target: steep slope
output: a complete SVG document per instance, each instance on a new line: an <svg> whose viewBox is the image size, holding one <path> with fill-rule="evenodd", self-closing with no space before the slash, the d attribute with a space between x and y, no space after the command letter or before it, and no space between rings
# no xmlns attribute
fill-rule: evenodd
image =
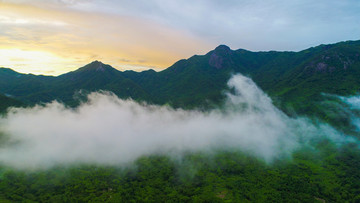
<svg viewBox="0 0 360 203"><path fill-rule="evenodd" d="M248 75L267 63L274 57L280 54L276 52L268 52L256 53L244 50L233 51L228 47L224 45L220 45L219 47L203 56L196 55L186 60L180 60L166 70L157 73L153 71L147 71L139 73L131 71L125 71L124 75L137 83L157 99L154 101L161 104L168 103L176 107L190 107L188 108L203 106L207 107L213 104L219 104L224 97L223 92L227 87L226 83L232 74L239 72L243 74Z"/></svg>
<svg viewBox="0 0 360 203"><path fill-rule="evenodd" d="M271 64L267 66L263 67L253 74L254 81L267 92L272 96L280 99L282 103L283 109L292 108L298 113L306 113L311 112L316 113L319 109L317 102L324 99L322 93L341 95L352 95L360 92L360 41L353 41L349 42L345 42L329 45L323 45L296 53L290 60L294 62L280 74L274 72L278 72L282 63Z"/></svg>
<svg viewBox="0 0 360 203"><path fill-rule="evenodd" d="M191 107L213 103L218 103L222 98L222 92L226 87L226 82L233 73L241 73L249 76L266 92L276 100L283 109L290 112L289 108L304 114L312 110L313 105L310 101L315 101L321 99L321 93L327 93L343 95L352 94L359 92L360 82L359 74L360 68L359 62L360 46L360 41L350 41L329 45L323 45L305 50L300 52L252 52L240 49L234 51L223 45L203 56L194 56L186 60L180 60L172 66L165 70L158 73L149 71L140 73L129 71L123 72L126 76L136 82L152 95L158 99L157 102L162 103L167 102L176 106L183 106Z"/></svg>

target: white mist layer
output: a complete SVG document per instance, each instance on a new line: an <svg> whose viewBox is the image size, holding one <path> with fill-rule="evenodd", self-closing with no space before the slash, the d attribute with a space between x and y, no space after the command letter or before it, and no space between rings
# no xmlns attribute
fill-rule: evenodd
<svg viewBox="0 0 360 203"><path fill-rule="evenodd" d="M354 95L356 96L344 97L340 96L337 98L339 98L346 104L347 104L350 111L348 112L350 119L351 117L352 124L356 127L357 131L359 131L360 133L360 95Z"/></svg>
<svg viewBox="0 0 360 203"><path fill-rule="evenodd" d="M259 89L252 80L241 75L236 75L231 78L227 84L235 90L234 94L229 93L226 107L222 110L213 110L208 112L177 110L168 107L140 104L130 100L122 100L110 93L93 93L89 95L89 101L74 109L70 109L57 102L48 103L45 107L39 106L32 108L16 108L11 110L6 117L0 120L0 125L3 132L10 137L9 143L0 148L0 163L13 167L22 168L45 168L60 164L86 163L105 164L118 164L131 162L141 156L155 153L178 154L187 151L210 150L223 147L239 149L269 161L275 158L289 155L292 151L311 138L318 137L329 137L337 142L343 142L344 138L327 125L313 125L305 119L292 119L286 116L273 105L270 98Z"/></svg>

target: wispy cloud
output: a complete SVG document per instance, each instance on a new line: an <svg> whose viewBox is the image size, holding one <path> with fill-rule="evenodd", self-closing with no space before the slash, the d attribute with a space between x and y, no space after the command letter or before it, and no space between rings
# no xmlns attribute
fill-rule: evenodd
<svg viewBox="0 0 360 203"><path fill-rule="evenodd" d="M211 48L202 40L180 30L176 30L151 21L122 15L83 11L70 7L76 4L61 4L52 2L44 3L37 1L34 2L21 4L9 3L1 3L0 9L1 13L0 20L0 26L4 28L0 32L0 49L5 50L14 49L48 52L58 57L63 60L54 60L54 63L44 63L44 65L56 70L59 74L75 68L74 66L84 65L92 60L98 59L113 65L121 70L123 65L128 67L133 66L146 68L149 67L166 68L179 59L191 56L189 53L196 53L203 49L207 50ZM32 72L31 65L36 66L36 60L31 63L26 67L13 67L14 63L8 63L0 62L0 66L6 66L15 68L23 72ZM122 58L126 58L130 62L118 61ZM10 53L3 55L3 57L13 57ZM70 60L74 61L72 65L65 62ZM97 56L97 58L91 58L91 56ZM61 61L65 67L61 67ZM82 60L75 60L75 57Z"/></svg>
<svg viewBox="0 0 360 203"><path fill-rule="evenodd" d="M96 7L88 7L83 9L91 10L95 9L108 13L121 13L125 15L152 20L178 29L185 30L208 40L214 44L224 43L234 48L245 48L253 50L299 50L323 43L329 43L352 39L357 39L360 34L360 2L356 0L346 0L342 1L332 0L321 0L317 1L305 0L294 0L290 1L282 0L270 0L266 1L258 0L231 0L227 1L215 0L201 0L189 3L187 0L176 0L172 1L160 0L156 0L148 1L144 0L128 1L124 0L116 1L109 0Z"/></svg>

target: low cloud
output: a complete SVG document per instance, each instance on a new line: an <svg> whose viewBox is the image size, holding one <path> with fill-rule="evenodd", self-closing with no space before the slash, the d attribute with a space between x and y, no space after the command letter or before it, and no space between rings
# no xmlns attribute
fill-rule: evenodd
<svg viewBox="0 0 360 203"><path fill-rule="evenodd" d="M62 104L55 101L44 106L38 106L31 108L12 108L5 117L0 119L0 128L6 138L6 143L0 146L0 163L5 165L22 169L35 168L46 168L61 164L88 163L115 165L132 162L141 156L156 153L160 153L172 155L190 151L211 150L219 148L238 149L255 155L267 161L284 156L290 156L292 151L313 139L328 137L338 143L352 141L326 124L313 125L307 118L289 118L273 105L271 99L260 90L251 79L240 75L234 75L227 84L235 91L227 94L228 98L224 108L203 112L194 110L190 111L161 106L141 104L131 100L122 100L111 93L99 92L89 94L87 102L74 109L68 108Z"/></svg>
<svg viewBox="0 0 360 203"><path fill-rule="evenodd" d="M351 122L351 124L355 127L357 132L360 132L360 95L354 95L356 96L344 97L339 96L338 98L346 105L345 109L347 110L345 112L343 109L343 113L347 113L345 114L350 118Z"/></svg>

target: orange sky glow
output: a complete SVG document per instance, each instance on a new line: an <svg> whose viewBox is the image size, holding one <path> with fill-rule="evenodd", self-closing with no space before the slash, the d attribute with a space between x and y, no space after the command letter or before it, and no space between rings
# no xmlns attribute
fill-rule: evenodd
<svg viewBox="0 0 360 203"><path fill-rule="evenodd" d="M44 0L0 0L0 67L10 68L23 73L29 73L51 75L57 75L71 71L83 66L95 60L99 60L120 70L132 70L139 71L152 68L157 71L165 69L180 59L188 58L196 54L204 54L221 44L225 44L234 49L242 48L253 51L298 51L322 44L327 44L350 40L359 40L360 32L360 0L294 0L290 1L284 0L198 0L194 1L186 0Z"/></svg>
<svg viewBox="0 0 360 203"><path fill-rule="evenodd" d="M71 71L95 60L99 60L111 65L120 70L132 69L138 71L149 69L160 70L168 67L181 58L186 58L196 53L202 53L214 47L209 44L185 32L171 28L149 20L112 14L87 12L72 9L63 5L48 5L44 3L36 5L21 3L0 2L0 28L4 27L0 33L0 67L7 67L23 73L29 73L51 75L57 75Z"/></svg>

